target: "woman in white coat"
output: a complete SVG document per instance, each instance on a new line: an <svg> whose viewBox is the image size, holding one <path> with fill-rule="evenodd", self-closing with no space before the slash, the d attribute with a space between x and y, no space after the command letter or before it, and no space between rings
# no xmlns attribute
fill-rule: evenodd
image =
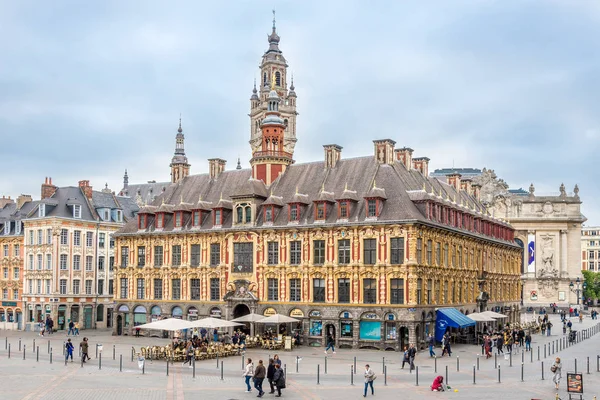
<svg viewBox="0 0 600 400"><path fill-rule="evenodd" d="M251 389L250 381L252 378L254 374L254 367L251 358L248 358L243 375L245 379L245 383L247 387L246 393L252 392L252 387Z"/></svg>

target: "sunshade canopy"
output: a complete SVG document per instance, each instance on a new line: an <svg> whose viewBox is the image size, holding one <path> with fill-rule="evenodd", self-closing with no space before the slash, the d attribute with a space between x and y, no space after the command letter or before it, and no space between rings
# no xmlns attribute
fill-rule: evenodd
<svg viewBox="0 0 600 400"><path fill-rule="evenodd" d="M168 331L175 331L179 330L188 329L192 327L191 322L176 318L169 318L137 326L136 328L147 329L163 330Z"/></svg>
<svg viewBox="0 0 600 400"><path fill-rule="evenodd" d="M472 319L466 316L456 309L454 308L441 308L436 311L436 327L435 331L436 335L436 340L440 342L448 327L459 328L464 328L476 325L476 322Z"/></svg>
<svg viewBox="0 0 600 400"><path fill-rule="evenodd" d="M507 318L507 316L502 314L491 311L484 311L486 312L482 312L481 314L497 319Z"/></svg>
<svg viewBox="0 0 600 400"><path fill-rule="evenodd" d="M477 322L493 322L496 320L495 319L489 316L479 313L471 313L473 314L469 314L468 317Z"/></svg>
<svg viewBox="0 0 600 400"><path fill-rule="evenodd" d="M233 327L243 325L239 323L211 317L207 317L199 320L194 321L190 321L191 327L198 328L205 328L210 329L226 327Z"/></svg>
<svg viewBox="0 0 600 400"><path fill-rule="evenodd" d="M276 314L271 316L270 316L257 321L255 322L265 324L271 324L288 323L299 322L299 320L294 318L290 317L280 314Z"/></svg>
<svg viewBox="0 0 600 400"><path fill-rule="evenodd" d="M256 322L265 318L263 315L252 313L236 318L230 321L235 322Z"/></svg>

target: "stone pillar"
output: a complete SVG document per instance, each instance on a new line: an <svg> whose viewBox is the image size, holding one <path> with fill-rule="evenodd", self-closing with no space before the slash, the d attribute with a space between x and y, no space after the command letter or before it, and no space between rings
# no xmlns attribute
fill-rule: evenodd
<svg viewBox="0 0 600 400"><path fill-rule="evenodd" d="M559 272L559 277L563 278L563 275L569 276L567 265L568 250L567 243L567 230L560 230L561 246L561 254Z"/></svg>
<svg viewBox="0 0 600 400"><path fill-rule="evenodd" d="M417 347L418 343L418 339L416 336L416 328L415 323L410 323L408 327L409 331L409 344L415 344L415 347Z"/></svg>

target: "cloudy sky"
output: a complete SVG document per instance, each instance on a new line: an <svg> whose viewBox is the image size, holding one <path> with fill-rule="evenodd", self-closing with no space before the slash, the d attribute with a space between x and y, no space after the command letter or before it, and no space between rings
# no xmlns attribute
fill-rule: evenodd
<svg viewBox="0 0 600 400"><path fill-rule="evenodd" d="M95 188L109 187L118 192L126 167L132 183L151 180L168 181L178 119L182 112L187 154L194 174L208 171L207 158L224 157L233 169L238 155L246 167L249 159L249 97L271 26L272 8L276 8L280 45L293 73L298 97L298 141L295 157L298 162L322 159L322 144L336 143L344 147L343 158L371 153L373 139L393 138L399 146L412 146L416 156L430 156L431 167L491 167L514 188L536 185L536 193L557 193L562 181L570 193L577 182L589 225L600 224L600 175L598 165L600 146L600 3L593 1L432 1L428 2L370 1L117 1L87 2L62 0L3 2L0 14L0 144L0 194L15 196L23 192L39 197L41 182L49 175L58 186L76 185L80 179L89 179Z"/></svg>

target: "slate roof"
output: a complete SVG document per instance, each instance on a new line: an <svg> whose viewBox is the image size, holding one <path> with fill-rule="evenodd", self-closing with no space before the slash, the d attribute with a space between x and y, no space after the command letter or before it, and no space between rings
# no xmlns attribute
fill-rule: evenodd
<svg viewBox="0 0 600 400"><path fill-rule="evenodd" d="M339 160L334 168L326 168L324 161L290 165L282 175L268 188L262 182L251 179L251 169L224 171L214 180L207 174L189 175L176 184L170 185L153 203L160 209L151 211L158 212L162 209L171 209L182 203L198 204L200 198L205 210L221 207L228 209L238 201L249 201L236 198L242 194L249 197L253 196L258 208L255 223L251 228L269 227L304 226L362 223L366 221L366 198L375 195L385 200L377 222L398 222L421 221L436 224L426 218L420 210L419 201L431 201L458 209L484 219L492 220L483 207L474 197L462 190L458 192L451 186L434 178L424 176L416 169L407 170L401 162L395 162L391 165L378 163L373 156ZM336 204L328 204L327 221L314 221L315 200L335 203L337 199L348 199L350 192L354 200L349 217L343 221L338 222ZM298 202L301 197L303 205L299 222L288 222L287 204ZM264 224L262 206L267 204L276 206L273 223ZM234 212L225 210L222 225L215 229L242 228L231 224ZM120 230L118 234L138 234L138 224L131 220ZM183 226L178 232L191 229L191 214L184 213ZM213 229L213 218L205 217L199 230ZM165 217L165 225L161 232L173 231L172 219L168 213ZM154 231L154 219L150 213L148 232ZM502 224L498 219L493 221Z"/></svg>
<svg viewBox="0 0 600 400"><path fill-rule="evenodd" d="M138 205L150 204L169 187L174 184L170 182L150 182L143 184L131 184L124 188L119 192L119 196L128 197L132 198Z"/></svg>

